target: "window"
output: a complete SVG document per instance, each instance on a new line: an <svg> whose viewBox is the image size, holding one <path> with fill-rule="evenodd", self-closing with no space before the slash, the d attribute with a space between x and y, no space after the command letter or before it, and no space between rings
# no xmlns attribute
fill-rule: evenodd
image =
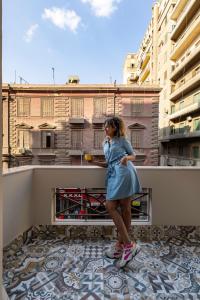
<svg viewBox="0 0 200 300"><path fill-rule="evenodd" d="M41 115L44 117L53 116L54 114L54 99L49 97L44 98L46 97L42 98L41 99Z"/></svg>
<svg viewBox="0 0 200 300"><path fill-rule="evenodd" d="M179 108L180 110L184 108L184 100L182 101L180 101L179 106Z"/></svg>
<svg viewBox="0 0 200 300"><path fill-rule="evenodd" d="M184 133L185 131L185 126L184 122L183 122L179 124L179 133Z"/></svg>
<svg viewBox="0 0 200 300"><path fill-rule="evenodd" d="M102 145L104 138L104 131L102 130L95 130L94 133L94 148L97 149L102 149Z"/></svg>
<svg viewBox="0 0 200 300"><path fill-rule="evenodd" d="M171 135L175 134L175 127L176 126L172 125L170 127L170 133Z"/></svg>
<svg viewBox="0 0 200 300"><path fill-rule="evenodd" d="M72 149L82 149L83 138L83 134L82 130L72 130L71 133L71 145Z"/></svg>
<svg viewBox="0 0 200 300"><path fill-rule="evenodd" d="M164 74L164 84L166 84L167 76L167 71L165 71Z"/></svg>
<svg viewBox="0 0 200 300"><path fill-rule="evenodd" d="M29 98L21 98L17 99L17 115L20 116L30 116L30 103L31 99Z"/></svg>
<svg viewBox="0 0 200 300"><path fill-rule="evenodd" d="M200 102L200 92L196 94L193 96L194 103L199 102Z"/></svg>
<svg viewBox="0 0 200 300"><path fill-rule="evenodd" d="M200 130L200 117L199 119L195 119L194 122L194 131L196 131Z"/></svg>
<svg viewBox="0 0 200 300"><path fill-rule="evenodd" d="M74 117L83 117L84 113L84 100L81 98L75 98L71 99L71 116Z"/></svg>
<svg viewBox="0 0 200 300"><path fill-rule="evenodd" d="M175 111L175 105L171 105L171 113L172 115Z"/></svg>
<svg viewBox="0 0 200 300"><path fill-rule="evenodd" d="M102 116L106 114L106 98L95 98L94 101L94 116L97 117Z"/></svg>
<svg viewBox="0 0 200 300"><path fill-rule="evenodd" d="M134 148L142 148L142 142L143 132L140 130L132 130L131 133L131 144L132 144Z"/></svg>
<svg viewBox="0 0 200 300"><path fill-rule="evenodd" d="M54 147L53 143L54 145L54 133L50 131L45 131L47 130L43 131L42 132L42 148L52 148Z"/></svg>
<svg viewBox="0 0 200 300"><path fill-rule="evenodd" d="M143 111L144 107L144 100L140 98L134 98L136 99L131 99L131 113L132 117L134 115L140 114Z"/></svg>
<svg viewBox="0 0 200 300"><path fill-rule="evenodd" d="M199 152L200 148L197 146L193 146L192 149L192 154L193 158L200 158L200 150Z"/></svg>
<svg viewBox="0 0 200 300"><path fill-rule="evenodd" d="M19 130L18 133L18 147L21 148L29 149L30 142L29 138L30 140L29 131L27 130Z"/></svg>

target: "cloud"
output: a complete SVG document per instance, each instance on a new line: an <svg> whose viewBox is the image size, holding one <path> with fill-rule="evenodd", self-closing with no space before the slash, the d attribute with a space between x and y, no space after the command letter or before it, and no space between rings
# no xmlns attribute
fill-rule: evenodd
<svg viewBox="0 0 200 300"><path fill-rule="evenodd" d="M80 0L84 3L89 3L89 6L90 4L92 10L97 17L109 17L117 8L117 4L121 2L121 0Z"/></svg>
<svg viewBox="0 0 200 300"><path fill-rule="evenodd" d="M71 30L71 31L75 33L81 21L81 17L79 15L78 16L74 10L67 10L55 7L53 7L49 9L47 8L44 9L44 13L42 14L42 18L44 19L48 19L56 26L62 29L66 29L67 28Z"/></svg>
<svg viewBox="0 0 200 300"><path fill-rule="evenodd" d="M31 26L30 27L26 32L24 38L27 43L31 42L34 34L38 27L39 27L38 24L34 24Z"/></svg>

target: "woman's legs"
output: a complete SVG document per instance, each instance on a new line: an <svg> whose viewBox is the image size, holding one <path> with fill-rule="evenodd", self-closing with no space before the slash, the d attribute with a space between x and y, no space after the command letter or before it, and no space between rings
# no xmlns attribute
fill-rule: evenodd
<svg viewBox="0 0 200 300"><path fill-rule="evenodd" d="M125 199L119 200L121 211L122 218L126 227L128 234L130 233L131 223L131 199L130 197ZM120 243L122 239L120 235L119 238Z"/></svg>
<svg viewBox="0 0 200 300"><path fill-rule="evenodd" d="M125 223L123 220L122 216L120 214L117 209L117 208L120 203L118 202L122 200L107 200L106 203L106 208L108 212L112 218L117 228L120 238L120 242L126 244L130 242L130 240Z"/></svg>

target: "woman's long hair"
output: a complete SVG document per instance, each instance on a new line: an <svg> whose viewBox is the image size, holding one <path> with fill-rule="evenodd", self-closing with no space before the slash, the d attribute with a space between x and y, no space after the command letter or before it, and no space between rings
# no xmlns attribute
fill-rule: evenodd
<svg viewBox="0 0 200 300"><path fill-rule="evenodd" d="M106 119L104 123L105 128L106 126L110 126L116 129L114 133L114 136L119 137L124 137L126 136L125 131L125 125L123 120L119 117L111 117L107 119Z"/></svg>

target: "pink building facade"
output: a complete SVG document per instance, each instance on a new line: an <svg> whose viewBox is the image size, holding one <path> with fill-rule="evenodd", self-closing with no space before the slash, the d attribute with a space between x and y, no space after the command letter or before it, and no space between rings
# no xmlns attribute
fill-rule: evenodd
<svg viewBox="0 0 200 300"><path fill-rule="evenodd" d="M3 84L3 155L4 167L10 167L30 164L53 165L88 164L84 159L84 154L89 153L93 155L98 159L103 160L102 142L104 138L103 122L106 118L114 115L122 117L125 122L128 138L131 142L136 152L136 165L158 165L158 113L159 95L160 89L156 86L147 87L122 85L89 85L83 84L47 85L9 85Z"/></svg>

